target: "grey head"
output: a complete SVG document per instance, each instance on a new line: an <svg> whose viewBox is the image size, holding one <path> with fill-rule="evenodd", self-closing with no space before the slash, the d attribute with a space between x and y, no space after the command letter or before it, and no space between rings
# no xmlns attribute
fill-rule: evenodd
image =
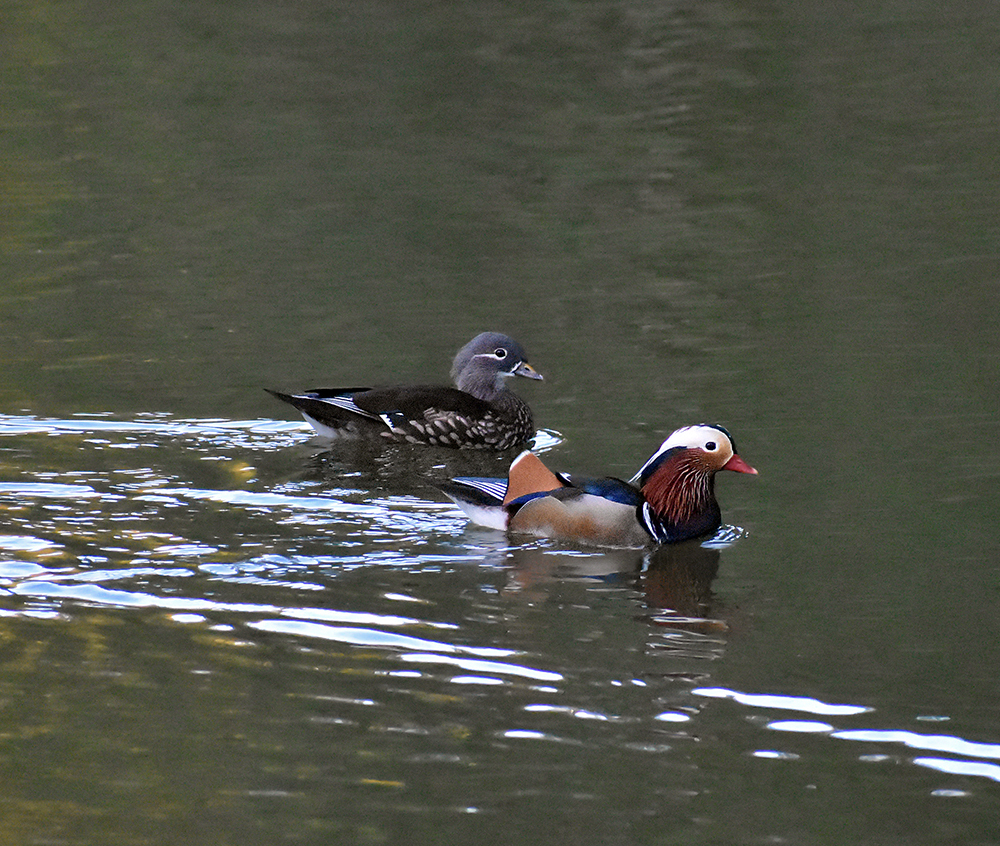
<svg viewBox="0 0 1000 846"><path fill-rule="evenodd" d="M485 332L476 336L457 353L451 371L452 378L459 389L490 402L505 389L505 380L513 375L539 380L543 378L527 361L527 354L518 342L506 335L494 332Z"/></svg>

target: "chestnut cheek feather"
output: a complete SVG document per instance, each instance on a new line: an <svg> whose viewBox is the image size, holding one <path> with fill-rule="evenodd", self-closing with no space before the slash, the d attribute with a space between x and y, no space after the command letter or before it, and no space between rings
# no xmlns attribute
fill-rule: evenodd
<svg viewBox="0 0 1000 846"><path fill-rule="evenodd" d="M712 501L712 472L697 453L683 453L659 469L642 489L643 495L657 516L673 524L681 524L690 521Z"/></svg>

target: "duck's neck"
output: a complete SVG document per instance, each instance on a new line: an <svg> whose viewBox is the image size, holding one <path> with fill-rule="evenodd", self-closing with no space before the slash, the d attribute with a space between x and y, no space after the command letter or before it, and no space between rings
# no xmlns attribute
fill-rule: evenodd
<svg viewBox="0 0 1000 846"><path fill-rule="evenodd" d="M473 369L469 369L459 375L456 381L457 388L487 402L496 402L498 397L514 395L507 388L505 379L493 373L482 373Z"/></svg>
<svg viewBox="0 0 1000 846"><path fill-rule="evenodd" d="M707 470L695 460L682 453L661 465L642 487L642 493L649 506L651 522L656 523L654 534L663 534L662 540L679 540L696 537L714 531L721 523L721 512L714 493L714 473Z"/></svg>
<svg viewBox="0 0 1000 846"><path fill-rule="evenodd" d="M507 379L499 376L485 377L474 374L462 374L456 382L458 388L490 404L495 413L513 427L510 436L512 440L511 444L523 442L533 437L535 432L533 418L530 408L519 396L506 386Z"/></svg>

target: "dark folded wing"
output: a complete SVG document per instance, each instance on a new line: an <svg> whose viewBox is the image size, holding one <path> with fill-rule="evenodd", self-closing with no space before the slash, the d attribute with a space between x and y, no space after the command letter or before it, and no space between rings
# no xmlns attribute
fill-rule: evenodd
<svg viewBox="0 0 1000 846"><path fill-rule="evenodd" d="M445 386L415 385L377 388L356 392L353 397L357 406L370 414L400 416L410 420L424 418L428 414L451 412L464 418L475 419L484 416L493 409L489 403L463 391Z"/></svg>
<svg viewBox="0 0 1000 846"><path fill-rule="evenodd" d="M359 417L382 423L379 415L371 413L358 406L354 401L355 394L367 392L368 388L342 388L340 389L318 389L295 394L288 394L269 389L265 389L275 397L290 404L301 412L322 423L336 424L348 422Z"/></svg>
<svg viewBox="0 0 1000 846"><path fill-rule="evenodd" d="M615 477L593 478L562 474L562 478L575 489L616 502L637 507L643 504L644 500L640 491L629 483Z"/></svg>

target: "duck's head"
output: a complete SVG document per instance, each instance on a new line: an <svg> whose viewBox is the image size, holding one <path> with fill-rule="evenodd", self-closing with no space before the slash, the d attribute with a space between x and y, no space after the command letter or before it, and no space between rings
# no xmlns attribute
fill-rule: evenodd
<svg viewBox="0 0 1000 846"><path fill-rule="evenodd" d="M452 378L458 388L483 399L489 399L504 388L505 380L513 375L538 380L544 378L528 363L526 352L517 341L502 333L486 332L475 337L458 352L454 360L451 372Z"/></svg>
<svg viewBox="0 0 1000 846"><path fill-rule="evenodd" d="M756 475L757 471L737 454L733 438L723 426L703 424L678 429L667 438L631 481L639 487L647 504L646 515L651 533L660 539L673 540L700 535L717 529L722 517L714 493L714 477L719 470L727 470Z"/></svg>
<svg viewBox="0 0 1000 846"><path fill-rule="evenodd" d="M729 470L756 475L758 471L749 465L738 455L732 435L722 425L710 424L702 424L680 428L673 432L644 464L631 481L642 489L664 464L674 463L690 467L691 472L713 475L720 470Z"/></svg>

